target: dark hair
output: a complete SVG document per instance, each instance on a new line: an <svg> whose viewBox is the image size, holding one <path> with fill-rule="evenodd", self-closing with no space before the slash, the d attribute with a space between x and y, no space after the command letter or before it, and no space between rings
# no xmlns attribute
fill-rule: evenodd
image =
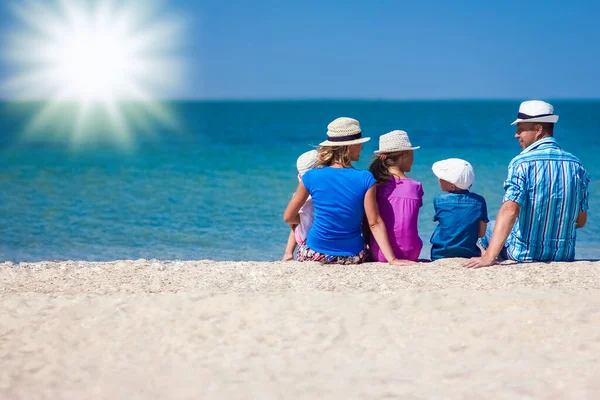
<svg viewBox="0 0 600 400"><path fill-rule="evenodd" d="M542 128L542 132L550 136L553 136L554 128L555 124L553 123L539 123L539 124Z"/></svg>
<svg viewBox="0 0 600 400"><path fill-rule="evenodd" d="M389 169L397 164L398 161L402 156L404 152L396 152L398 153L385 154L385 158L381 158L380 155L375 155L369 167L369 170L373 175L378 185L389 180L392 175L389 173Z"/></svg>

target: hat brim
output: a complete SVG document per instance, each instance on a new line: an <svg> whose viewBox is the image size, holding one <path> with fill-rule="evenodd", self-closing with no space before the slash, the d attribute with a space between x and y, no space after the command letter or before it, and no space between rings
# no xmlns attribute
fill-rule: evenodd
<svg viewBox="0 0 600 400"><path fill-rule="evenodd" d="M549 115L551 116L546 116L537 118L523 119L517 119L510 125L515 125L519 123L531 122L550 123L555 123L558 121L559 117L558 115Z"/></svg>
<svg viewBox="0 0 600 400"><path fill-rule="evenodd" d="M454 184L449 177L445 176L445 171L441 169L437 162L433 164L432 169L433 172L435 176L439 179L441 179L449 182L453 184Z"/></svg>
<svg viewBox="0 0 600 400"><path fill-rule="evenodd" d="M384 151L380 150L374 151L374 155L375 154L392 153L411 150L416 150L420 148L420 146L417 146L413 147L401 149L386 150Z"/></svg>
<svg viewBox="0 0 600 400"><path fill-rule="evenodd" d="M320 143L319 146L327 146L331 147L338 146L344 146L358 144L366 142L370 140L370 137L366 137L362 138L348 141L335 142L331 141L328 140Z"/></svg>

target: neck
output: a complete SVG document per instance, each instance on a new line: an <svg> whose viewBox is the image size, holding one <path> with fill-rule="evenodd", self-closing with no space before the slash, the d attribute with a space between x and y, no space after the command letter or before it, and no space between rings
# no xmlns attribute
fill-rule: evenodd
<svg viewBox="0 0 600 400"><path fill-rule="evenodd" d="M333 162L330 166L330 167L335 168L346 168L342 163L338 162Z"/></svg>
<svg viewBox="0 0 600 400"><path fill-rule="evenodd" d="M401 179L403 179L407 178L407 177L404 172L399 169L399 168L395 166L390 168L389 167L388 171L390 174Z"/></svg>

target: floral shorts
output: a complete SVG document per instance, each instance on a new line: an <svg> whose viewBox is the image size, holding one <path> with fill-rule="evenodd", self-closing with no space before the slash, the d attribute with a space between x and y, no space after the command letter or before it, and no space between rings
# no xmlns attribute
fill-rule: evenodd
<svg viewBox="0 0 600 400"><path fill-rule="evenodd" d="M369 254L365 247L360 253L354 256L335 256L319 253L308 248L305 243L299 246L296 257L297 261L317 261L326 264L340 264L344 265L351 264L359 264L368 261Z"/></svg>

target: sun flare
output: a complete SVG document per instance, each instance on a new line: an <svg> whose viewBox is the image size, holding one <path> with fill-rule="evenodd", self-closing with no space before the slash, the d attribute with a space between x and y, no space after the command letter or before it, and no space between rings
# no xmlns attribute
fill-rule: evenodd
<svg viewBox="0 0 600 400"><path fill-rule="evenodd" d="M131 142L136 121L152 119L164 123L174 123L168 111L157 99L176 93L182 81L184 65L177 51L183 40L183 25L180 19L166 16L160 1L92 0L24 0L12 8L18 26L6 35L7 44L3 55L13 71L3 83L3 87L11 98L23 100L43 100L43 106L31 122L28 131L49 132L55 120L64 118L60 111L67 102L78 108L71 127L73 140L83 140L89 137L91 114L104 119L115 139L123 143ZM131 102L127 108L120 105L124 102Z"/></svg>

